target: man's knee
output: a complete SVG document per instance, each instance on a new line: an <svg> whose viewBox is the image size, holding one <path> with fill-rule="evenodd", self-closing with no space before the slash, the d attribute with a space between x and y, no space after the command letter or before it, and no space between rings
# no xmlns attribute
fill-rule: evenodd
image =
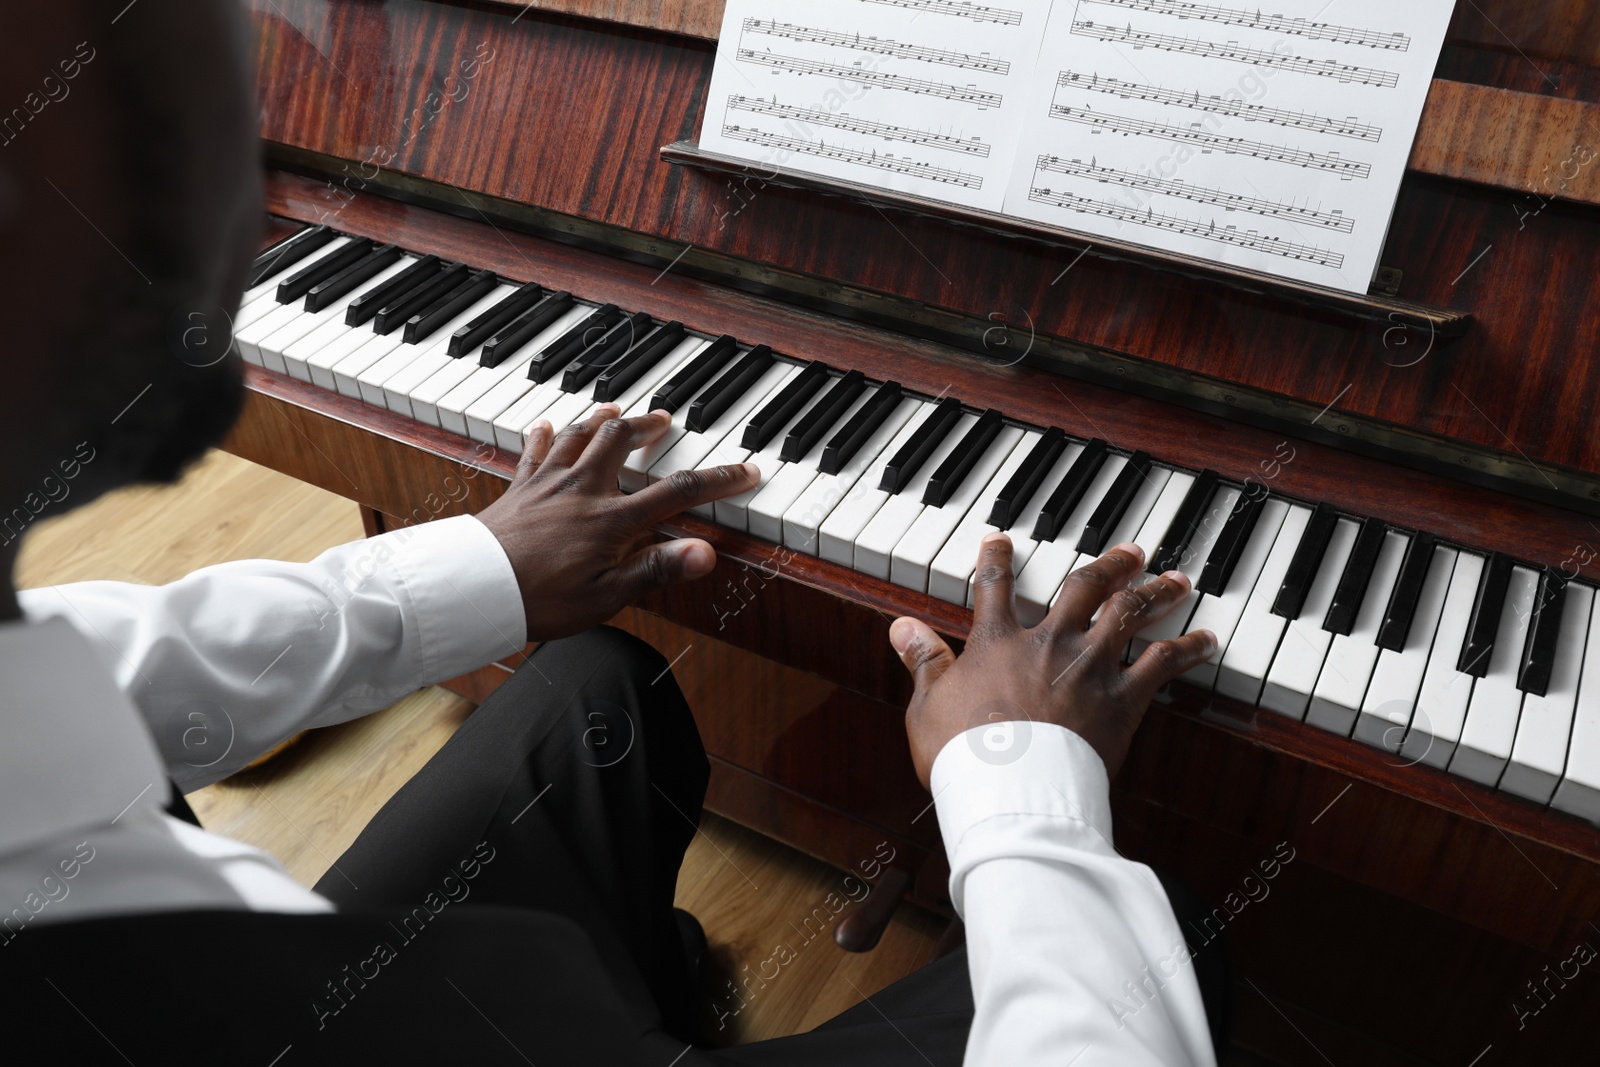
<svg viewBox="0 0 1600 1067"><path fill-rule="evenodd" d="M671 681L666 658L645 640L616 627L600 625L575 635L544 643L519 670L539 669L548 672L553 665L586 673L596 665L603 667L592 676L594 681L612 680L631 683L641 692L653 685Z"/></svg>

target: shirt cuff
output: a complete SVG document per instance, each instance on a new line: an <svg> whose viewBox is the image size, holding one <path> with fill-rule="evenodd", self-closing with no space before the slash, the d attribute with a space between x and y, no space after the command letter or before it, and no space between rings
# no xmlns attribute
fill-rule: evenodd
<svg viewBox="0 0 1600 1067"><path fill-rule="evenodd" d="M980 823L1001 816L1036 816L1052 819L1067 819L1089 826L1108 854L1114 853L1111 843L1112 826L1109 799L1109 780L1101 757L1079 734L1056 724L1020 720L987 724L969 729L948 741L935 759L929 778L952 871L960 866L958 857L964 837Z"/></svg>
<svg viewBox="0 0 1600 1067"><path fill-rule="evenodd" d="M510 562L498 539L474 516L458 516L407 527L375 537L372 541L394 552L395 572L419 639L423 673L431 683L451 678L524 650L527 626L521 593Z"/></svg>

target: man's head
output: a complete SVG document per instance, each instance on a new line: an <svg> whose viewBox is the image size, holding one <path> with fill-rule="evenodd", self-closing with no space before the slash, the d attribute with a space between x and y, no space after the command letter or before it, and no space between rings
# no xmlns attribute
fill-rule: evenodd
<svg viewBox="0 0 1600 1067"><path fill-rule="evenodd" d="M0 38L0 320L6 324L0 340L0 522L87 442L95 457L76 474L67 507L131 481L172 479L232 424L243 396L237 357L220 358L263 219L245 29L237 4L187 0L137 0L129 6L58 1L8 11Z"/></svg>

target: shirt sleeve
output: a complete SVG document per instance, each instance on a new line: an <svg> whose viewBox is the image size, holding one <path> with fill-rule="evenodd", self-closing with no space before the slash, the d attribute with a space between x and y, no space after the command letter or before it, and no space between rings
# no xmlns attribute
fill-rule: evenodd
<svg viewBox="0 0 1600 1067"><path fill-rule="evenodd" d="M299 730L341 722L387 706L408 693L519 652L526 644L526 619L515 576L500 543L477 518L462 516L414 526L333 548L305 564L252 559L207 567L163 587L114 582L86 582L29 590L19 594L24 612L33 621L58 616L77 628L99 652L149 726L170 776L185 793L222 779Z"/></svg>
<svg viewBox="0 0 1600 1067"><path fill-rule="evenodd" d="M965 1067L1042 1064L1215 1067L1215 1057L1192 960L1165 892L1149 867L1121 858L1112 846L1108 780L1102 760L1078 734L1054 724L1015 722L978 726L949 741L935 760L930 780L951 868L951 899L965 923L975 1012L966 1052Z"/></svg>

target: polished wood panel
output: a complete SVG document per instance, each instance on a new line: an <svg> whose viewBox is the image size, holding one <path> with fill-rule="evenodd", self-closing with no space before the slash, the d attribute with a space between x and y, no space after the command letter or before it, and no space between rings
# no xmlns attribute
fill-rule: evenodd
<svg viewBox="0 0 1600 1067"><path fill-rule="evenodd" d="M1600 104L1478 85L1435 79L1428 97L1428 137L1416 140L1409 165L1435 175L1536 194L1524 209L1530 215L1537 214L1541 199L1562 199L1600 205Z"/></svg>
<svg viewBox="0 0 1600 1067"><path fill-rule="evenodd" d="M1076 250L895 215L859 204L752 184L745 189L659 162L659 146L694 136L703 106L713 52L689 40L530 12L516 22L499 11L431 4L388 6L357 0L329 6L286 0L256 10L265 138L350 160L312 210L337 219L352 193L377 175L368 159L398 172L539 207L558 231L563 217L613 227L661 269L692 246L676 270L717 268L733 284L767 284L764 263L817 279L815 296L867 316L879 292L919 304L958 340L981 353L1004 337L1003 359L1051 336L1091 348L1074 373L1092 373L1100 349L1177 372L1167 386L1226 406L1229 384L1331 408L1329 422L1345 413L1351 439L1389 425L1486 450L1536 486L1567 471L1600 472L1600 436L1588 433L1593 397L1600 394L1600 364L1567 357L1599 346L1600 218L1592 209L1557 202L1529 217L1526 196L1416 175L1402 185L1383 261L1403 272L1402 298L1472 312L1474 329L1446 349L1388 326L1314 314L1273 299L1090 256L1076 263ZM577 137L553 116L592 115L599 122ZM1545 401L1559 394L1571 408L1567 418L1545 418ZM323 27L315 48L297 26L308 21Z"/></svg>

